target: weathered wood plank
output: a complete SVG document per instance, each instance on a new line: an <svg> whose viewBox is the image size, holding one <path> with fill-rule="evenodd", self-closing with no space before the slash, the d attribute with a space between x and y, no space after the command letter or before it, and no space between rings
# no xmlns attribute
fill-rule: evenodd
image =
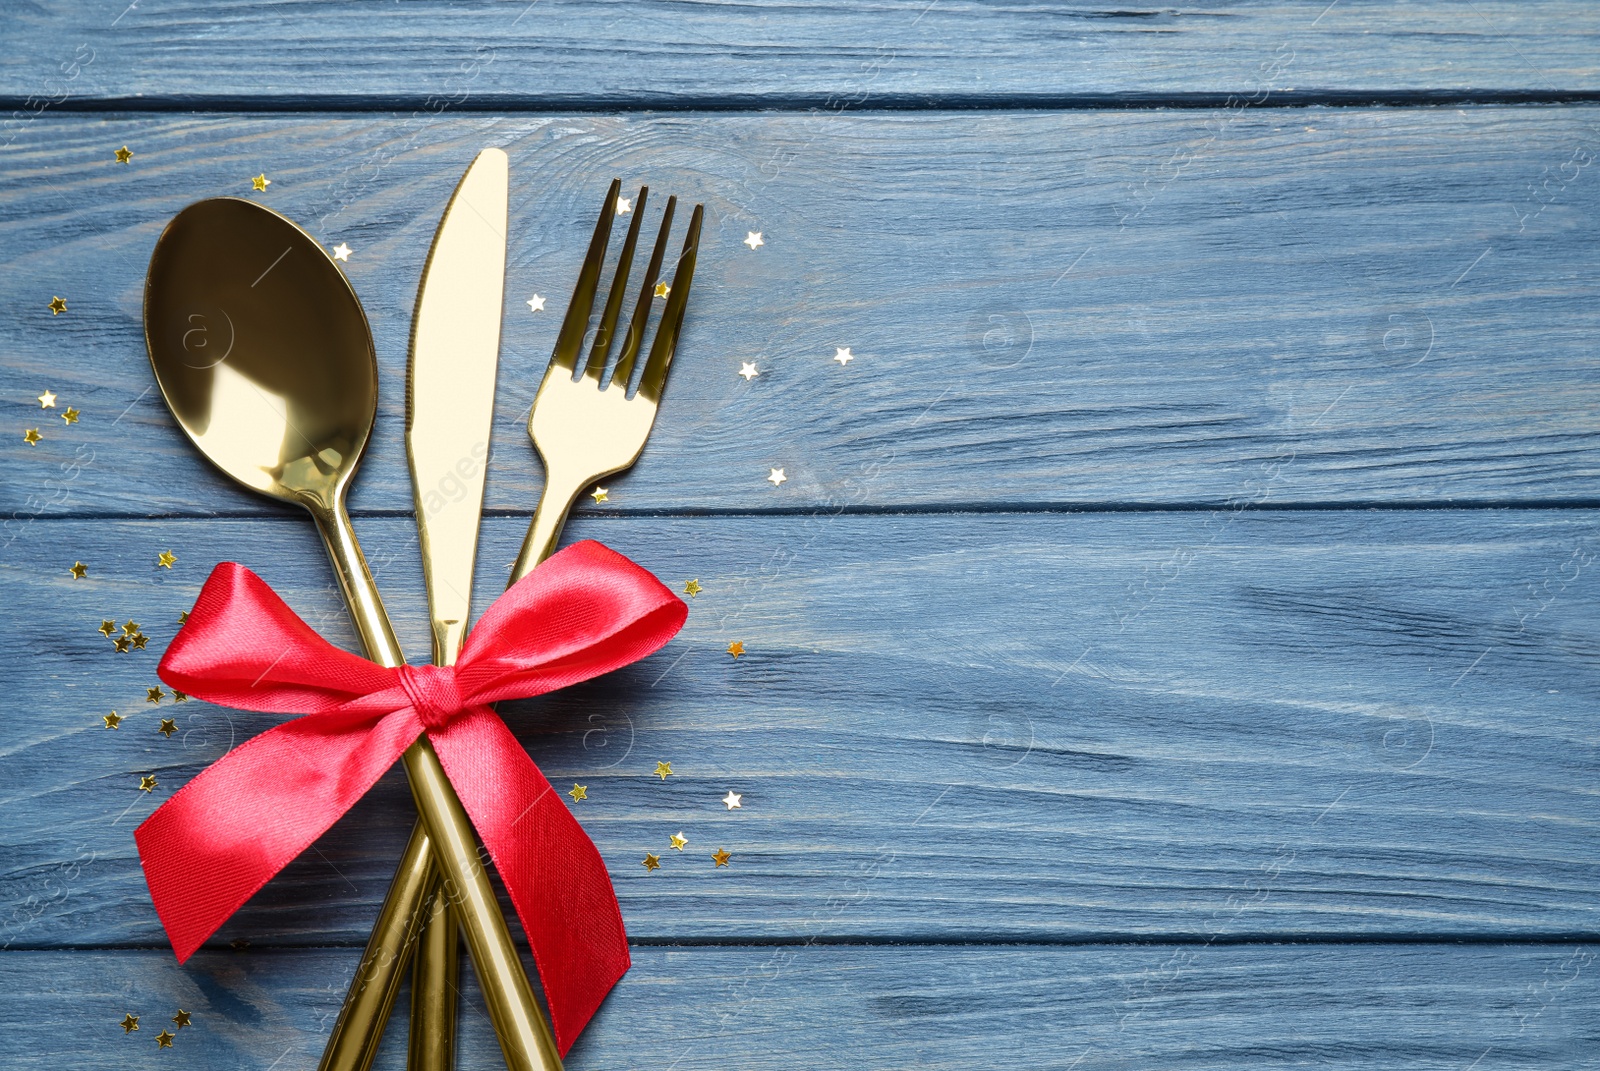
<svg viewBox="0 0 1600 1071"><path fill-rule="evenodd" d="M508 715L553 782L589 786L578 813L611 868L632 936L647 941L724 938L1075 939L1098 935L1594 934L1600 926L1596 725L1599 531L1584 512L1474 511L579 519L569 535L601 538L680 588L692 577L703 585L682 636L646 663ZM13 714L0 753L7 775L0 811L0 902L11 905L1 945L158 945L162 940L134 855L131 828L204 764L272 722L265 716L144 700L160 652L213 561L234 557L260 570L304 616L347 644L351 637L308 522L226 519L201 521L36 521L0 566L14 628L0 682ZM218 937L274 944L361 942L411 821L408 795L396 774L244 910ZM428 648L411 525L401 518L364 518L359 524L406 649L419 658ZM497 518L486 529L478 608L495 594L523 531L520 519ZM151 649L119 656L96 630L103 617L140 622ZM156 569L153 556L170 546L180 557L173 572ZM155 728L170 714L182 732L168 741ZM109 732L100 716L113 707L129 717ZM75 558L91 564L87 580L67 575ZM682 855L666 847L680 829L691 843ZM654 874L639 865L647 851L664 857ZM718 802L730 790L744 795L737 812ZM712 865L715 848L734 853L730 867ZM148 796L136 787L151 772L161 786Z"/></svg>
<svg viewBox="0 0 1600 1071"><path fill-rule="evenodd" d="M213 474L178 436L151 385L140 326L143 271L160 226L187 201L248 190L248 175L274 175L264 201L356 250L348 270L373 319L385 379L380 428L354 503L361 509L411 510L401 439L404 359L417 279L440 209L465 164L483 144L507 145L517 182L490 507L530 510L543 478L523 425L592 224L595 198L612 172L706 202L710 212L694 303L668 399L642 462L614 488L608 510L724 510L1108 503L1564 501L1600 499L1599 249L1600 189L1592 170L1600 112L1588 109L942 114L827 119L788 115L530 119L462 118L421 125L393 118L47 118L2 160L0 287L18 309L0 324L0 386L8 429L0 441L3 515L92 511L142 514L264 508ZM33 399L47 386L84 414L71 428ZM58 469L80 449L93 461L68 480ZM110 158L124 141L140 153L126 168ZM522 304L535 291L551 300L540 314ZM37 423L47 438L30 447L21 432ZM836 345L854 348L848 367L831 361ZM767 237L756 252L740 243L751 229ZM70 301L65 316L45 308L56 293ZM781 489L766 482L769 466L786 469ZM750 383L738 375L743 360L762 369Z"/></svg>
<svg viewBox="0 0 1600 1071"><path fill-rule="evenodd" d="M763 0L626 6L613 0L504 0L463 10L438 0L392 7L327 3L258 3L220 11L201 0L139 5L44 0L8 12L0 61L0 91L17 109L100 100L234 102L383 100L436 110L534 103L646 106L800 104L829 108L909 103L1166 97L1199 93L1301 99L1321 93L1600 90L1600 22L1591 6L1574 0L1478 0L1467 6L1434 0L1397 6L1376 0L1178 4L1120 9L1097 3L1025 1L998 7L971 0L786 4Z"/></svg>
<svg viewBox="0 0 1600 1071"><path fill-rule="evenodd" d="M684 1071L700 1068L1019 1067L1056 1069L1337 1067L1451 1071L1599 1067L1600 991L1595 979L1600 946L1353 946L1000 948L858 947L636 949L635 963L571 1053L569 1069L668 1066ZM249 1071L314 1065L351 969L350 950L305 950L289 952L202 952L184 969L161 951L0 953L0 1019L14 1071L142 1067L156 1049L155 1035L180 1006L193 1017L161 1059L179 1068L220 1067ZM459 1065L465 1071L503 1067L468 972ZM403 1067L404 1016L396 1017L376 1067ZM139 1031L126 1034L117 1024L128 1013L140 1013Z"/></svg>

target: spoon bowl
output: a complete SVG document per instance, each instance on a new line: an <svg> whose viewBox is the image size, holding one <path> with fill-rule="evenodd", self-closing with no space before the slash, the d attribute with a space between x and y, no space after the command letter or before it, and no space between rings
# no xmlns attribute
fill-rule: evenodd
<svg viewBox="0 0 1600 1071"><path fill-rule="evenodd" d="M348 280L318 242L290 220L252 201L218 197L185 207L165 228L152 255L145 290L145 333L150 362L163 395L180 428L218 469L255 491L323 513L336 511L364 450L375 420L378 382L376 356L366 315Z"/></svg>

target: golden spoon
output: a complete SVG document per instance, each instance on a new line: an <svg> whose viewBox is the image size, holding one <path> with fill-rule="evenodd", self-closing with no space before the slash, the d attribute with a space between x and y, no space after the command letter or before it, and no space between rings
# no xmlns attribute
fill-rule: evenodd
<svg viewBox="0 0 1600 1071"><path fill-rule="evenodd" d="M319 243L289 220L249 200L223 198L196 202L175 216L156 243L145 285L146 344L158 384L179 426L208 459L228 476L258 492L306 508L319 526L366 654L381 665L397 666L405 661L345 510L345 495L374 424L378 385L375 353L365 313L348 281ZM426 737L409 746L403 757L417 805L428 833L419 850L432 850L456 899L489 1004L507 1012L495 1022L511 1071L551 1066L550 1047L538 1043L542 1022L478 852L473 829ZM417 917L379 919L410 948L421 920ZM376 994L385 1019L394 992ZM414 867L419 883L427 883L426 867Z"/></svg>

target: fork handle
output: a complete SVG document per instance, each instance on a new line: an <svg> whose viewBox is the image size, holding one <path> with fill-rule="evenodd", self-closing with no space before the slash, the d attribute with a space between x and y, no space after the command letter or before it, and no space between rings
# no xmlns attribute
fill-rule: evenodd
<svg viewBox="0 0 1600 1071"><path fill-rule="evenodd" d="M532 569L555 551L564 523L576 498L586 485L605 476L575 475L561 472L550 465L546 458L547 479L509 582L514 584L528 574Z"/></svg>

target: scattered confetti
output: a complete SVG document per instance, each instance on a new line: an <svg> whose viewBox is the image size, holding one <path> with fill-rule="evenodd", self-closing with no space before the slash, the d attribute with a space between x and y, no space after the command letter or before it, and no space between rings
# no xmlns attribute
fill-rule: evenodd
<svg viewBox="0 0 1600 1071"><path fill-rule="evenodd" d="M124 635L120 635L115 637L113 641L115 649L118 653L126 653L131 650L132 644L130 637Z"/></svg>
<svg viewBox="0 0 1600 1071"><path fill-rule="evenodd" d="M50 408L54 408L56 404L57 395L53 392L47 389L41 395L37 396L41 409Z"/></svg>
<svg viewBox="0 0 1600 1071"><path fill-rule="evenodd" d="M146 792L152 792L158 785L157 778L153 775L145 775L141 777L139 786L140 790Z"/></svg>
<svg viewBox="0 0 1600 1071"><path fill-rule="evenodd" d="M596 488L591 492L590 497L598 504L608 501L608 489L603 487L596 486Z"/></svg>
<svg viewBox="0 0 1600 1071"><path fill-rule="evenodd" d="M719 848L712 856L717 867L723 867L727 866L732 854L724 849Z"/></svg>
<svg viewBox="0 0 1600 1071"><path fill-rule="evenodd" d="M351 248L346 244L342 242L337 246L333 248L333 258L338 261L347 262L352 252Z"/></svg>
<svg viewBox="0 0 1600 1071"><path fill-rule="evenodd" d="M736 661L746 651L742 641L733 641L726 650Z"/></svg>
<svg viewBox="0 0 1600 1071"><path fill-rule="evenodd" d="M147 688L147 703L159 704L160 700L166 695L160 685Z"/></svg>
<svg viewBox="0 0 1600 1071"><path fill-rule="evenodd" d="M172 1047L172 1043L175 1036L172 1032L165 1029L155 1037L159 1048L168 1048Z"/></svg>
<svg viewBox="0 0 1600 1071"><path fill-rule="evenodd" d="M164 550L157 556L157 562L158 566L170 569L177 560L177 556L169 550Z"/></svg>
<svg viewBox="0 0 1600 1071"><path fill-rule="evenodd" d="M846 347L844 348L836 348L836 352L832 360L838 362L841 366L845 366L854 358L850 348Z"/></svg>
<svg viewBox="0 0 1600 1071"><path fill-rule="evenodd" d="M190 611L181 611L178 620L180 626L187 623L190 615Z"/></svg>
<svg viewBox="0 0 1600 1071"><path fill-rule="evenodd" d="M739 374L748 382L760 374L754 362L742 362Z"/></svg>
<svg viewBox="0 0 1600 1071"><path fill-rule="evenodd" d="M663 282L658 282L654 288L654 295L659 298L666 298L669 294L671 289L669 285Z"/></svg>
<svg viewBox="0 0 1600 1071"><path fill-rule="evenodd" d="M122 718L115 709L108 714L102 716L106 729L115 729L119 728Z"/></svg>
<svg viewBox="0 0 1600 1071"><path fill-rule="evenodd" d="M142 650L146 648L148 638L143 632L136 632L128 639L134 649Z"/></svg>
<svg viewBox="0 0 1600 1071"><path fill-rule="evenodd" d="M684 588L684 592L691 597L696 597L703 589L697 579L691 579Z"/></svg>
<svg viewBox="0 0 1600 1071"><path fill-rule="evenodd" d="M674 834L669 837L669 842L672 848L676 850L682 851L689 841L680 830L679 832Z"/></svg>
<svg viewBox="0 0 1600 1071"><path fill-rule="evenodd" d="M60 414L65 423L69 425L77 423L80 414L78 409L69 406Z"/></svg>
<svg viewBox="0 0 1600 1071"><path fill-rule="evenodd" d="M74 565L70 567L69 571L75 579L82 579L86 577L88 569L87 565L79 561L75 561Z"/></svg>
<svg viewBox="0 0 1600 1071"><path fill-rule="evenodd" d="M616 203L616 214L626 214L632 211L632 204L630 199L618 196Z"/></svg>
<svg viewBox="0 0 1600 1071"><path fill-rule="evenodd" d="M175 704L188 701L189 697L186 693L174 689L172 693L172 698Z"/></svg>
<svg viewBox="0 0 1600 1071"><path fill-rule="evenodd" d="M536 293L526 302L530 308L530 310L535 312L544 310L546 299Z"/></svg>
<svg viewBox="0 0 1600 1071"><path fill-rule="evenodd" d="M747 237L743 243L747 245L752 251L765 244L763 239L762 232L756 232L752 231L747 233Z"/></svg>
<svg viewBox="0 0 1600 1071"><path fill-rule="evenodd" d="M180 1008L171 1020L180 1030L185 1027L191 1025L191 1014Z"/></svg>
<svg viewBox="0 0 1600 1071"><path fill-rule="evenodd" d="M122 625L122 631L123 635L130 636L140 631L141 627L139 624L130 619Z"/></svg>
<svg viewBox="0 0 1600 1071"><path fill-rule="evenodd" d="M115 621L109 620L103 620L101 625L98 630L105 637L110 638L116 630L116 626Z"/></svg>
<svg viewBox="0 0 1600 1071"><path fill-rule="evenodd" d="M587 798L586 786L574 782L572 789L567 794L576 802Z"/></svg>
<svg viewBox="0 0 1600 1071"><path fill-rule="evenodd" d="M742 794L735 793L730 790L727 795L721 800L726 806L728 810L739 809L742 807Z"/></svg>
<svg viewBox="0 0 1600 1071"><path fill-rule="evenodd" d="M178 730L174 719L168 718L162 718L157 731L168 738Z"/></svg>
<svg viewBox="0 0 1600 1071"><path fill-rule="evenodd" d="M54 296L48 306L53 316L58 315L67 311L67 304L63 299L58 296Z"/></svg>
<svg viewBox="0 0 1600 1071"><path fill-rule="evenodd" d="M769 475L766 479L775 486L779 486L787 480L785 473L783 468L770 468Z"/></svg>
<svg viewBox="0 0 1600 1071"><path fill-rule="evenodd" d="M654 773L664 781L667 777L673 773L670 761L658 761Z"/></svg>
<svg viewBox="0 0 1600 1071"><path fill-rule="evenodd" d="M128 164L134 154L125 144L114 153L117 163Z"/></svg>
<svg viewBox="0 0 1600 1071"><path fill-rule="evenodd" d="M642 863L647 871L654 871L660 867L659 857L652 853L647 853Z"/></svg>
<svg viewBox="0 0 1600 1071"><path fill-rule="evenodd" d="M42 438L37 427L25 430L24 441L30 445L36 445Z"/></svg>
<svg viewBox="0 0 1600 1071"><path fill-rule="evenodd" d="M139 1016L128 1012L120 1024L126 1033L130 1033L139 1029L138 1023Z"/></svg>
<svg viewBox="0 0 1600 1071"><path fill-rule="evenodd" d="M267 187L271 184L271 180L267 178L264 172L251 179L253 191L265 191Z"/></svg>

